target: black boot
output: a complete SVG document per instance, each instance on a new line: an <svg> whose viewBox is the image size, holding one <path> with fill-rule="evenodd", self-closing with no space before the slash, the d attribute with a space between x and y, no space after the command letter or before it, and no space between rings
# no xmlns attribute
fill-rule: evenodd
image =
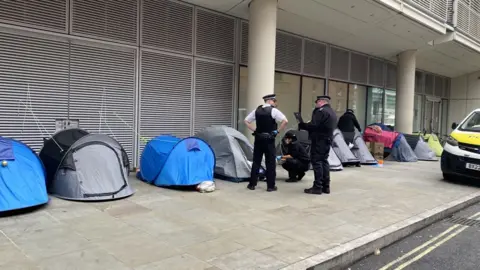
<svg viewBox="0 0 480 270"><path fill-rule="evenodd" d="M248 184L247 187L249 190L255 190L255 185L251 184Z"/></svg>
<svg viewBox="0 0 480 270"><path fill-rule="evenodd" d="M305 172L300 172L297 177L298 182L299 181L303 179L302 178L305 176Z"/></svg>
<svg viewBox="0 0 480 270"><path fill-rule="evenodd" d="M323 187L322 190L322 192L326 194L330 194L330 187Z"/></svg>
<svg viewBox="0 0 480 270"><path fill-rule="evenodd" d="M305 193L310 194L321 195L322 193L322 188L317 187L313 186L315 187L309 188L304 190Z"/></svg>
<svg viewBox="0 0 480 270"><path fill-rule="evenodd" d="M277 191L277 187L275 186L273 187L269 187L267 188L267 192L270 192Z"/></svg>

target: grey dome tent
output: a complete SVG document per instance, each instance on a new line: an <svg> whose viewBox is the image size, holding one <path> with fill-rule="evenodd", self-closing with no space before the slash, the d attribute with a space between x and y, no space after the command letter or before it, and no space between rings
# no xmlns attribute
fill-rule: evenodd
<svg viewBox="0 0 480 270"><path fill-rule="evenodd" d="M354 145L351 151L360 161L360 164L369 165L374 165L378 163L377 161L372 155L367 147L365 142L362 137L361 133L356 130L355 129L355 134L353 142Z"/></svg>
<svg viewBox="0 0 480 270"><path fill-rule="evenodd" d="M433 151L421 136L417 135L403 134L404 135L407 142L412 149L413 149L414 153L418 159L418 160L423 161L438 161L438 159Z"/></svg>
<svg viewBox="0 0 480 270"><path fill-rule="evenodd" d="M92 134L80 129L66 129L55 134L49 139L44 140L44 145L39 155L45 167L47 176L47 188L48 192L57 197L70 200L87 201L112 200L127 197L134 193L128 182L129 162L127 154L120 144L114 139L106 135L100 134Z"/></svg>
<svg viewBox="0 0 480 270"><path fill-rule="evenodd" d="M203 140L209 144L214 151L216 160L215 173L216 177L221 179L239 182L249 179L251 172L253 157L253 147L246 137L240 132L233 128L225 126L210 126L196 133L195 136ZM262 172L263 168L261 168L259 177L262 178Z"/></svg>
<svg viewBox="0 0 480 270"><path fill-rule="evenodd" d="M302 144L306 149L308 154L310 154L311 146L311 141L309 140L309 136L308 131L302 130L289 130L289 131L294 133L297 138L298 142ZM343 166L341 162L335 153L333 149L334 148L330 148L330 151L328 159L330 170L331 171L339 171L343 170ZM285 146L281 142L277 147L277 151L278 155L282 155L283 151L284 153L283 147ZM312 169L311 164L310 165L310 169ZM282 137L282 141L283 143L283 138Z"/></svg>
<svg viewBox="0 0 480 270"><path fill-rule="evenodd" d="M333 134L333 138L332 147L337 156L341 162L343 166L361 165L360 164L360 160L354 155L345 141L342 133L339 129L335 129Z"/></svg>
<svg viewBox="0 0 480 270"><path fill-rule="evenodd" d="M405 136L403 134L399 134L396 139L393 146L390 155L385 159L387 160L391 160L401 162L415 162L419 161L415 153L407 141Z"/></svg>

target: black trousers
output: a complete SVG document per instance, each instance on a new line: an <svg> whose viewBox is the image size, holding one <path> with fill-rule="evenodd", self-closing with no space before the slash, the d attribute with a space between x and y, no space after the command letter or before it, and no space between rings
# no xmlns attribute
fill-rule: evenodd
<svg viewBox="0 0 480 270"><path fill-rule="evenodd" d="M267 188L271 188L275 187L276 169L276 159L275 138L268 139L256 137L254 142L253 159L250 182L251 185L256 185L258 180L258 172L261 166L262 159L265 154L266 176Z"/></svg>
<svg viewBox="0 0 480 270"><path fill-rule="evenodd" d="M289 178L293 178L300 174L305 172L309 170L308 169L309 164L294 158L288 158L282 165L283 168L288 171L289 175Z"/></svg>
<svg viewBox="0 0 480 270"><path fill-rule="evenodd" d="M347 145L350 143L352 143L353 144L355 136L355 132L342 132L342 133L344 137L344 139Z"/></svg>
<svg viewBox="0 0 480 270"><path fill-rule="evenodd" d="M328 159L331 146L331 139L326 139L324 140L320 140L312 143L311 156L311 161L314 172L314 182L313 186L316 188L330 188L330 171Z"/></svg>

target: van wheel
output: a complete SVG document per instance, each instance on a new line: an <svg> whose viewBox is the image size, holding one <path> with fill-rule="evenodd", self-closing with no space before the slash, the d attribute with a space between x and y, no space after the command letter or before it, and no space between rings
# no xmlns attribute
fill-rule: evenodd
<svg viewBox="0 0 480 270"><path fill-rule="evenodd" d="M447 181L452 181L453 180L451 175L446 173L443 173L443 179Z"/></svg>

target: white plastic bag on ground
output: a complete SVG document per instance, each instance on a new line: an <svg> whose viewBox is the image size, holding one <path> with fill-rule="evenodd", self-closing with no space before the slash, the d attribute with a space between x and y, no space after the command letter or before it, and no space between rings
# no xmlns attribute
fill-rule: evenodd
<svg viewBox="0 0 480 270"><path fill-rule="evenodd" d="M197 191L199 191L201 193L207 193L215 191L215 183L212 181L204 181L197 185Z"/></svg>

